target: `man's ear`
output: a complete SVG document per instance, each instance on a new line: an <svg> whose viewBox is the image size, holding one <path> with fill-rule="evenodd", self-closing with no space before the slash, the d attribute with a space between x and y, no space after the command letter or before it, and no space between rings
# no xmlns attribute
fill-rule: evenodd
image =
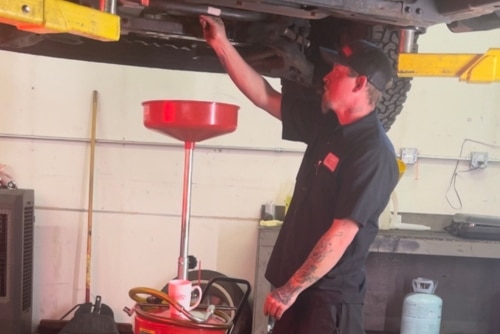
<svg viewBox="0 0 500 334"><path fill-rule="evenodd" d="M361 90L362 89L367 86L368 82L368 81L367 77L363 75L360 75L356 77L355 87L355 91Z"/></svg>

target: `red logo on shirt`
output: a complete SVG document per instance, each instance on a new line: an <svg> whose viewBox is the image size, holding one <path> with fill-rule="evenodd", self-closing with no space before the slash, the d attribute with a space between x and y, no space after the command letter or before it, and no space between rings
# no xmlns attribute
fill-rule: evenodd
<svg viewBox="0 0 500 334"><path fill-rule="evenodd" d="M335 170L338 164L339 160L339 158L332 153L331 152L327 154L323 160L323 165L325 166L332 172Z"/></svg>

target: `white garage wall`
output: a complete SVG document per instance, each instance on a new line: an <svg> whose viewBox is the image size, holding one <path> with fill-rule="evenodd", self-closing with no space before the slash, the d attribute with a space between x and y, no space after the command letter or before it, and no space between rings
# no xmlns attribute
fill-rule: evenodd
<svg viewBox="0 0 500 334"><path fill-rule="evenodd" d="M212 269L253 282L258 220L261 203L282 198L282 188L294 178L300 161L300 153L284 153L274 149L303 150L303 145L280 141L280 124L253 106L233 86L226 75L181 72L87 63L0 52L0 99L2 103L0 126L0 163L6 164L20 187L35 189L36 208L34 320L58 318L74 305L83 301L84 291L88 183L90 150L88 143L68 140L89 138L92 90L97 90L100 96L97 129L98 140L119 140L170 144L166 146L128 145L98 143L96 153L93 226L92 298L99 294L114 309L118 322L131 321L120 309L133 303L128 296L129 289L138 286L160 288L176 274L179 250L182 185L184 152L181 142L143 128L141 102L152 99L188 99L227 102L241 106L237 132L199 143L194 152L190 247L190 252L200 260L203 268ZM500 215L498 192L500 181L499 163L491 163L483 170L459 174L456 185L464 208L456 210L447 203L445 196L456 161L431 157L458 158L463 140L467 138L499 146L500 134L500 87L498 83L479 85L461 83L455 78L415 78L405 107L389 134L396 147L416 147L422 156L428 157L409 167L398 186L399 210L405 212L452 214L458 212ZM436 27L420 38L420 52L442 52L483 53L500 39L500 32L453 35L443 27ZM500 160L500 149L469 142L464 145L463 158L472 151L488 151L492 160ZM58 137L62 140L7 138L9 134L19 136ZM228 147L257 148L253 150L226 149ZM458 170L468 169L467 162L462 162ZM274 86L279 87L278 80L271 80Z"/></svg>
<svg viewBox="0 0 500 334"><path fill-rule="evenodd" d="M461 82L456 78L414 78L412 87L403 111L390 131L389 135L398 149L402 147L414 147L418 149L419 154L430 159L421 159L417 165L409 166L405 175L397 189L400 209L404 212L454 213L459 212L500 216L499 197L496 188L500 183L500 131L500 87L499 83L481 84L470 84ZM484 32L458 35L450 33L444 26L430 28L428 33L420 38L419 53L484 53L490 48L499 47L500 31ZM472 151L489 152L489 159L498 162L489 164L487 168L468 172L459 172L456 179L457 196L453 189L448 190L457 161L439 158L469 158ZM458 167L458 171L465 171L469 169L469 162L461 162ZM447 194L451 205L446 199Z"/></svg>

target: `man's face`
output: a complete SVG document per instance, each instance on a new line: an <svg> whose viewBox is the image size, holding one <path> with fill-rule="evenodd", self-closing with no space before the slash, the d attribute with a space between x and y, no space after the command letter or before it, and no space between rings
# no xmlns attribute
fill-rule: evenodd
<svg viewBox="0 0 500 334"><path fill-rule="evenodd" d="M340 64L335 64L330 72L323 78L324 86L324 90L322 100L322 112L326 113L330 110L339 111L345 109L348 105L355 85L356 77L349 76L350 70L348 67Z"/></svg>

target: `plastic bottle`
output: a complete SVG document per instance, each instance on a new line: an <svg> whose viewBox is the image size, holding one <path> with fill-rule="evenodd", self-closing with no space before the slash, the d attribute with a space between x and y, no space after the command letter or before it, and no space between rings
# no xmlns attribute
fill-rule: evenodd
<svg viewBox="0 0 500 334"><path fill-rule="evenodd" d="M276 198L276 203L280 203L280 205L284 205L285 207L284 212L285 216L291 201L295 184L296 183L292 180L288 180L282 184Z"/></svg>

